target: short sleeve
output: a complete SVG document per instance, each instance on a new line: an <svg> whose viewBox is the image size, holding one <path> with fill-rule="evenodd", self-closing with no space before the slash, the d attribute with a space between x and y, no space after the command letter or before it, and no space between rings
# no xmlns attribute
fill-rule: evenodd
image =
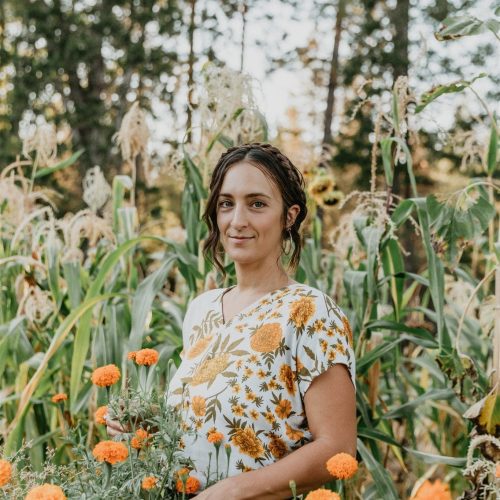
<svg viewBox="0 0 500 500"><path fill-rule="evenodd" d="M331 298L320 292L320 294L302 298L304 310L308 313L299 315L302 320L301 324L295 325L297 333L296 356L296 375L300 394L303 397L314 379L335 364L345 364L348 370L355 390L356 390L355 375L355 359L353 347L353 338L351 328L347 317Z"/></svg>

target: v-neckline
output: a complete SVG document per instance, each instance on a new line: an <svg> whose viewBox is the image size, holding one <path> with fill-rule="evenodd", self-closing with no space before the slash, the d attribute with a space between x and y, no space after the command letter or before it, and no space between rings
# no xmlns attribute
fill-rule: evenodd
<svg viewBox="0 0 500 500"><path fill-rule="evenodd" d="M219 310L221 315L222 321L222 327L228 326L237 316L241 316L245 311L255 306L257 303L274 294L277 292L282 291L294 286L302 286L302 283L293 283L277 289L276 289L266 293L239 311L228 320L226 320L224 316L223 305L223 296L237 285L225 288L219 297Z"/></svg>

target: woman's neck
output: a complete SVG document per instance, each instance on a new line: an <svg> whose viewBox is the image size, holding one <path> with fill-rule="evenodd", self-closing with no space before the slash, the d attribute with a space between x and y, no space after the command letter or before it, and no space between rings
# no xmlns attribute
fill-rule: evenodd
<svg viewBox="0 0 500 500"><path fill-rule="evenodd" d="M263 293L284 287L293 282L289 277L284 269L280 264L279 268L275 263L271 265L255 267L256 266L247 266L236 263L235 266L237 282L237 291L247 293Z"/></svg>

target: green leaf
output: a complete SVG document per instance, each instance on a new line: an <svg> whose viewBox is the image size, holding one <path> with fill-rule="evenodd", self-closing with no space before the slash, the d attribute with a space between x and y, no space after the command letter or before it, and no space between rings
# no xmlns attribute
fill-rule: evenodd
<svg viewBox="0 0 500 500"><path fill-rule="evenodd" d="M85 151L82 149L72 155L68 158L53 166L40 169L36 172L35 177L37 179L51 174L56 171L64 169L72 165L81 155Z"/></svg>
<svg viewBox="0 0 500 500"><path fill-rule="evenodd" d="M444 94L461 92L468 87L477 80L484 77L489 76L485 73L481 73L475 77L471 80L459 80L449 84L445 85L439 85L431 89L425 93L421 95L420 102L416 107L415 112L418 113L423 110L426 106L439 97Z"/></svg>
<svg viewBox="0 0 500 500"><path fill-rule="evenodd" d="M364 444L361 439L358 438L357 443L357 448L365 464L373 479L376 488L379 494L379 498L386 500L398 500L399 497L395 489L394 483L388 472L382 465L382 464L375 459L370 451Z"/></svg>
<svg viewBox="0 0 500 500"><path fill-rule="evenodd" d="M397 241L391 238L384 247L382 253L382 263L385 275L390 278L390 291L396 317L396 321L399 321L401 315L401 311L403 307L404 278L395 276L398 274L404 272L404 264L402 255Z"/></svg>
<svg viewBox="0 0 500 500"><path fill-rule="evenodd" d="M491 128L490 138L487 155L487 171L488 175L493 175L497 166L498 142L498 134L495 121Z"/></svg>
<svg viewBox="0 0 500 500"><path fill-rule="evenodd" d="M430 286L429 290L431 295L436 315L436 319L439 347L440 350L451 347L451 340L445 324L444 309L444 269L443 264L438 258L432 244L430 233L430 218L425 198L417 198L412 200L417 209L419 223L422 235L428 266L428 274Z"/></svg>
<svg viewBox="0 0 500 500"><path fill-rule="evenodd" d="M132 324L128 344L128 351L134 351L141 348L144 331L144 326L152 304L155 297L164 285L168 274L172 266L176 259L176 255L170 255L165 260L160 267L151 274L140 283L135 292L132 304Z"/></svg>
<svg viewBox="0 0 500 500"><path fill-rule="evenodd" d="M457 39L466 36L476 35L484 32L486 28L483 21L471 16L457 16L459 17L450 16L442 21L443 26L435 34L436 39L440 41L451 40Z"/></svg>
<svg viewBox="0 0 500 500"><path fill-rule="evenodd" d="M466 463L466 458L459 458L446 456L427 453L416 450L407 447L403 447L406 451L414 455L425 463L430 464L442 464L459 467L465 467Z"/></svg>
<svg viewBox="0 0 500 500"><path fill-rule="evenodd" d="M392 142L389 138L385 138L380 140L381 148L381 152L386 182L387 186L392 186L393 182L392 153Z"/></svg>
<svg viewBox="0 0 500 500"><path fill-rule="evenodd" d="M381 441L389 444L394 446L401 447L402 445L395 439L391 436L379 430L373 428L369 428L363 425L358 425L357 432L358 436L364 437L376 441Z"/></svg>
<svg viewBox="0 0 500 500"><path fill-rule="evenodd" d="M399 228L410 216L414 209L414 205L411 200L407 199L400 202L392 214L391 217L392 222L395 224L396 228Z"/></svg>
<svg viewBox="0 0 500 500"><path fill-rule="evenodd" d="M448 400L456 397L452 389L430 389L420 396L409 401L391 410L383 415L383 419L391 419L404 416L412 412L423 403L430 400Z"/></svg>
<svg viewBox="0 0 500 500"><path fill-rule="evenodd" d="M377 270L377 258L379 254L379 245L381 237L383 233L383 229L375 226L368 226L363 229L363 238L366 243L366 248L368 257L367 270L367 288L369 299L375 300L378 291L377 286L377 278L376 274Z"/></svg>

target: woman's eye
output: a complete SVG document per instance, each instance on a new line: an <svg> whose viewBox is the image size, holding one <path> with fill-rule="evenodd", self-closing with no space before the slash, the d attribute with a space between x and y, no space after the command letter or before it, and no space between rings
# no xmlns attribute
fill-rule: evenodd
<svg viewBox="0 0 500 500"><path fill-rule="evenodd" d="M260 201L256 201L255 200L254 205L259 204L261 205L259 206L255 207L257 208L261 208L265 206L266 205L262 202Z"/></svg>
<svg viewBox="0 0 500 500"><path fill-rule="evenodd" d="M229 205L225 205L227 204L225 203L230 204L230 201L226 200L222 200L224 201L219 202L218 206L222 208L227 208L228 206Z"/></svg>

